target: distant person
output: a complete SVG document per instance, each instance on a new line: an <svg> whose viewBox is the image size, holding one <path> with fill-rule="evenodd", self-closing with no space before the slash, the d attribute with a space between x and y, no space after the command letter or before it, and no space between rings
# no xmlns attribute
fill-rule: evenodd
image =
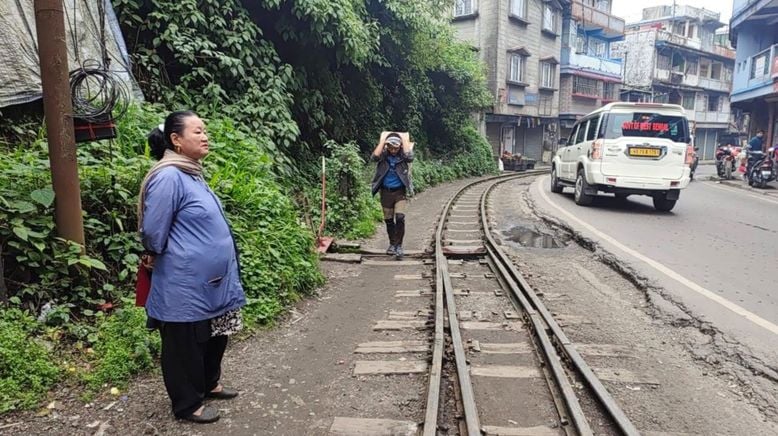
<svg viewBox="0 0 778 436"><path fill-rule="evenodd" d="M407 198L413 191L410 168L410 164L413 160L413 145L406 133L402 134L395 132L384 132L370 159L377 162L375 175L372 181L372 194L374 195L380 191L380 199L389 240L389 246L386 253L394 256L398 261L404 257L403 242L405 231L405 215L408 203Z"/></svg>
<svg viewBox="0 0 778 436"><path fill-rule="evenodd" d="M160 160L150 169L142 184L139 199L139 223L141 240L146 251L143 262L152 271L150 292L145 303L149 327L159 329L162 341L161 365L164 382L175 417L198 423L209 423L219 419L218 409L203 404L204 398L227 399L236 397L239 393L220 384L222 359L230 336L243 328L239 309L247 303L241 283L235 242L220 202L203 178L201 160L209 153L208 138L203 121L192 111L179 111L168 114L164 124L153 130L148 137L152 155Z"/></svg>
<svg viewBox="0 0 778 436"><path fill-rule="evenodd" d="M750 140L748 145L748 149L750 153L761 153L763 150L763 144L764 130L758 130L755 136ZM746 176L746 181L750 177L752 165L756 162L757 158L755 157L749 157L747 161Z"/></svg>
<svg viewBox="0 0 778 436"><path fill-rule="evenodd" d="M763 151L763 144L764 130L759 130L753 138L749 142L749 147L750 151L755 152L759 152Z"/></svg>

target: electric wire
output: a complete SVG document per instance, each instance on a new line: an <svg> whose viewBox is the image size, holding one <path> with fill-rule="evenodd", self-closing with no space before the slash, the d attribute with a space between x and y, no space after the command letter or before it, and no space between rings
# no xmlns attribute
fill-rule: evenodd
<svg viewBox="0 0 778 436"><path fill-rule="evenodd" d="M83 62L81 67L70 72L70 86L73 104L74 116L89 122L104 122L108 120L121 118L127 111L130 99L129 91L122 80L116 75L107 69L98 61L89 58Z"/></svg>

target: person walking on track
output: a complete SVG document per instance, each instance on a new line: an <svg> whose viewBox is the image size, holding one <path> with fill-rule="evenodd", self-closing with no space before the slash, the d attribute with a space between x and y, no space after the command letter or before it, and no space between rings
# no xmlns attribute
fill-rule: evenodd
<svg viewBox="0 0 778 436"><path fill-rule="evenodd" d="M141 240L146 251L142 263L152 271L150 291L145 302L149 327L159 329L162 341L161 361L164 384L171 401L174 417L198 423L209 423L219 419L218 409L203 404L204 398L231 399L238 395L237 391L223 386L220 382L222 359L230 336L242 328L240 308L247 303L241 282L236 244L220 202L203 178L201 161L208 153L208 138L203 121L192 111L180 111L169 114L164 123L150 133L148 138L152 155L159 160L148 173L141 186L139 202L139 223Z"/></svg>
<svg viewBox="0 0 778 436"><path fill-rule="evenodd" d="M404 256L403 243L406 225L405 218L408 202L407 198L413 195L413 186L411 176L411 163L413 159L413 149L414 145L410 140L407 132L383 132L378 144L372 154L371 159L377 162L376 171L372 183L372 194L374 195L380 191L380 199L389 240L389 246L386 253L393 256L400 261Z"/></svg>

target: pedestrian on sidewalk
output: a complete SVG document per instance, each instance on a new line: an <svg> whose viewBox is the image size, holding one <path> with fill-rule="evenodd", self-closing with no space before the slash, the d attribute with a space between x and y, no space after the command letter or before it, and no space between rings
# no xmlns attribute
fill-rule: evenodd
<svg viewBox="0 0 778 436"><path fill-rule="evenodd" d="M150 328L159 329L162 341L161 363L164 382L176 418L201 423L213 422L219 419L218 409L202 404L205 398L232 399L239 393L220 384L221 364L229 336L243 328L239 309L247 303L241 283L236 244L220 202L203 178L201 161L208 153L208 138L203 121L192 111L178 111L168 115L164 123L150 132L148 139L152 155L159 160L148 172L141 186L139 198L139 231L145 251L144 264L152 270L150 293L145 304Z"/></svg>
<svg viewBox="0 0 778 436"><path fill-rule="evenodd" d="M413 188L411 176L411 163L414 157L413 152L414 143L410 142L408 132L383 132L378 144L374 150L371 159L377 162L376 171L372 183L372 194L374 195L380 191L380 197L384 218L389 239L389 246L386 253L390 255L394 255L397 260L401 260L405 254L402 246L405 233L405 215L408 203L407 198L413 195Z"/></svg>

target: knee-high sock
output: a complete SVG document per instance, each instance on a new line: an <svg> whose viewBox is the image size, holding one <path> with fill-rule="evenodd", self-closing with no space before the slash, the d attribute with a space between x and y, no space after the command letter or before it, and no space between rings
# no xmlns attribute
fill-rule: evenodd
<svg viewBox="0 0 778 436"><path fill-rule="evenodd" d="M397 244L396 241L396 235L397 231L396 226L394 219L386 219L385 222L390 244L391 245L393 246Z"/></svg>
<svg viewBox="0 0 778 436"><path fill-rule="evenodd" d="M405 231L405 215L397 213L395 217L396 218L395 229L395 245L401 246L403 242Z"/></svg>

